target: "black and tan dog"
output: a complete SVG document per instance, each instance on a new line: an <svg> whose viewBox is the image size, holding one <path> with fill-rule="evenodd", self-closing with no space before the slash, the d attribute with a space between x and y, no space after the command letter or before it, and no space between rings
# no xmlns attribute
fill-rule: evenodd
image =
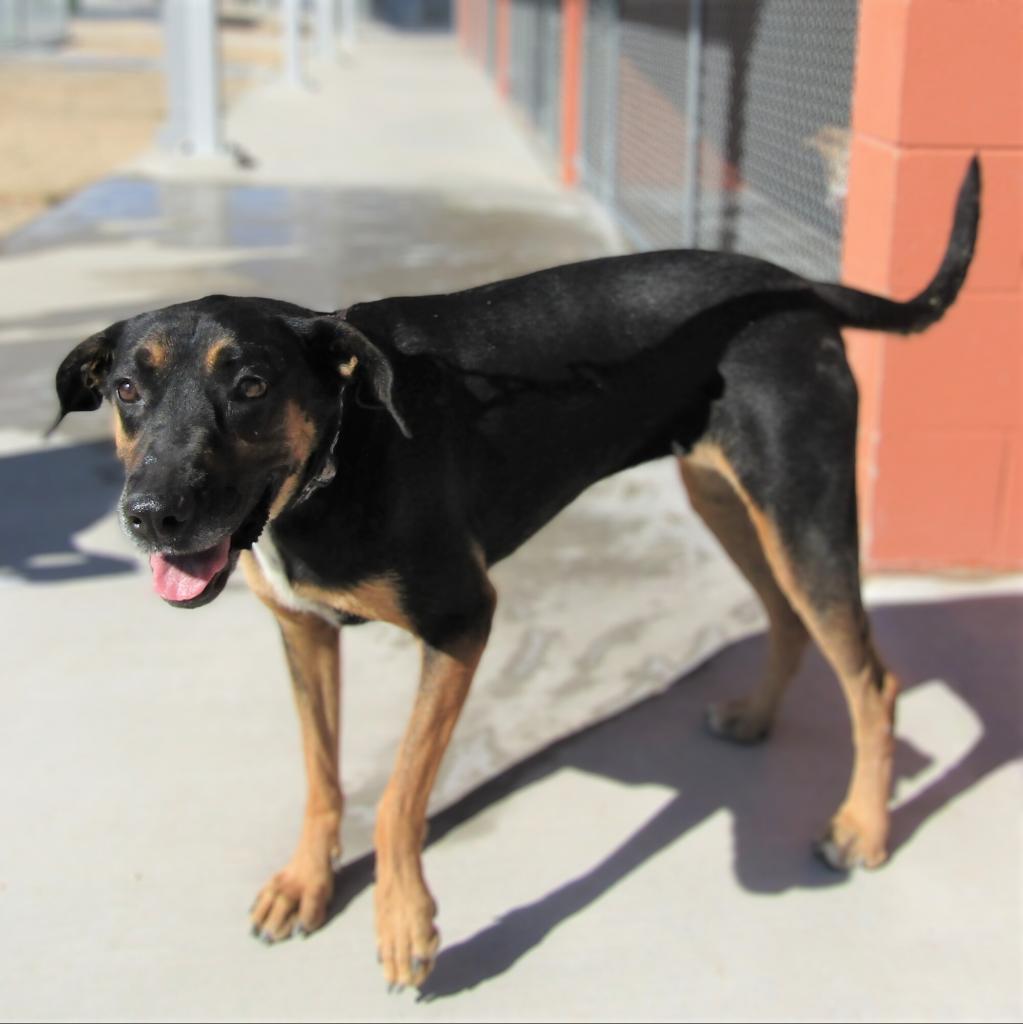
<svg viewBox="0 0 1023 1024"><path fill-rule="evenodd" d="M195 608L217 597L240 556L248 582L279 620L301 720L309 793L303 828L293 859L260 892L251 916L258 932L271 941L320 926L330 899L343 802L337 762L339 626L374 618L400 625L422 640L422 674L413 712L376 818L376 937L387 980L418 985L430 971L438 946L434 904L419 863L428 795L490 630L495 601L487 567L509 554L590 484L627 466L675 452L693 504L759 594L770 619L770 656L764 680L747 696L712 707L709 722L720 735L747 742L766 734L809 635L819 645L843 684L853 723L855 763L848 793L819 849L835 868L879 865L886 856L895 682L875 652L860 595L854 465L857 395L838 328L845 325L896 332L918 331L938 319L957 295L971 259L978 219L979 171L974 161L960 191L949 248L935 278L917 298L903 304L832 284L813 283L759 259L710 252L674 251L592 260L448 295L386 299L324 315L275 300L214 296L146 313L113 325L78 345L56 373L62 413L114 405L117 449L127 474L120 509L125 529L149 555L156 591L171 604Z"/></svg>

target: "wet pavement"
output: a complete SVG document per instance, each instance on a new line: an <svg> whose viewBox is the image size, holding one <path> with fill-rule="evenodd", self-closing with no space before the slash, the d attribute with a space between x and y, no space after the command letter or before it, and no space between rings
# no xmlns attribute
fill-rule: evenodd
<svg viewBox="0 0 1023 1024"><path fill-rule="evenodd" d="M676 1019L1020 1019L1020 644L1023 604L1017 581L990 587L925 580L875 584L878 641L907 687L900 709L893 862L881 872L845 879L812 860L808 848L841 797L850 760L848 725L838 686L817 655L808 656L771 744L740 750L713 741L702 728L703 705L748 685L765 653L759 626L757 606L684 502L670 464L648 466L601 484L495 571L501 616L437 788L426 871L439 903L444 949L421 999L386 996L373 952L369 830L415 684L416 646L390 626L364 626L345 634L345 859L328 927L311 939L268 949L248 939L244 915L258 887L289 857L302 805L301 762L283 660L272 621L236 580L210 608L187 614L162 606L110 513L120 485L105 412L70 417L50 443L38 436L53 417L52 373L61 356L87 334L131 313L208 293L267 294L326 310L382 295L448 290L613 250L620 243L585 197L554 185L549 155L537 150L445 39L376 37L308 94L272 87L246 95L227 125L255 165L190 165L152 156L91 187L7 240L0 251L0 608L5 624L5 714L0 719L0 773L7 826L0 848L0 915L8 937L0 964L0 1008L11 1019L671 1020Z"/></svg>
<svg viewBox="0 0 1023 1024"><path fill-rule="evenodd" d="M475 208L437 191L164 181L124 175L102 181L86 189L0 243L13 292L22 278L31 286L21 302L13 295L0 316L0 341L7 371L0 383L0 426L42 428L52 412L52 367L85 335L127 315L205 294L272 295L316 309L329 310L386 295L448 291L608 251L605 237L594 225L523 202ZM75 302L70 274L80 278L81 297ZM41 378L35 371L41 363L48 371Z"/></svg>

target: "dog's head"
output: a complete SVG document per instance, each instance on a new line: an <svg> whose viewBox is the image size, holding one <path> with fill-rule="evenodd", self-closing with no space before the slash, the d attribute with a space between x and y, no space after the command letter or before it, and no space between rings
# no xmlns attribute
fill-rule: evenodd
<svg viewBox="0 0 1023 1024"><path fill-rule="evenodd" d="M365 383L405 435L409 433L392 397L392 368L385 355L339 315L319 314L274 300L212 296L150 312L119 322L81 342L65 359L55 375L61 418L70 411L98 409L105 397L114 408L116 447L127 477L118 508L125 532L149 555L156 590L168 603L195 608L220 594L242 548L250 547L265 525L298 499L338 433L342 393L357 378Z"/></svg>

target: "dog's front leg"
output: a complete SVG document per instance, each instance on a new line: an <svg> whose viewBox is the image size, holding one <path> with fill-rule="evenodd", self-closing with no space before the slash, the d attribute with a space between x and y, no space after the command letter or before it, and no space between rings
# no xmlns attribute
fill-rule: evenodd
<svg viewBox="0 0 1023 1024"><path fill-rule="evenodd" d="M342 795L339 776L340 661L339 630L316 615L292 611L278 604L265 588L257 566L245 564L246 575L254 591L273 611L279 624L292 679L294 696L299 717L307 783L307 801L300 839L289 863L271 878L258 895L251 913L252 928L264 941L271 942L287 938L294 933L311 932L323 924L333 891L334 865L341 859L339 834L342 811Z"/></svg>
<svg viewBox="0 0 1023 1024"><path fill-rule="evenodd" d="M414 709L398 752L395 768L379 804L375 835L377 878L375 894L378 950L386 980L394 986L420 985L430 972L440 942L434 922L437 907L423 877L420 853L425 838L427 802L442 759L488 637L494 602L492 589L471 628L437 647L423 642L421 676Z"/></svg>

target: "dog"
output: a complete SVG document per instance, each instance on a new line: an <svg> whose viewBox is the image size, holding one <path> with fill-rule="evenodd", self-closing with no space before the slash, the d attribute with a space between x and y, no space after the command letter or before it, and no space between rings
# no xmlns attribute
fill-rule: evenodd
<svg viewBox="0 0 1023 1024"><path fill-rule="evenodd" d="M849 789L817 850L835 869L878 866L885 860L897 682L875 650L860 593L855 474L857 392L839 329L846 326L909 334L936 322L955 299L971 262L979 217L980 170L974 158L960 188L950 240L936 277L915 299L901 303L834 284L815 283L757 258L689 249L588 260L450 294L383 299L324 314L278 300L215 295L134 316L85 339L65 358L55 375L60 414L113 404L116 450L126 473L119 509L124 529L148 557L156 592L175 607L196 608L215 600L236 565L279 623L301 723L308 790L305 818L293 859L260 891L250 915L256 934L271 942L321 926L331 897L343 802L338 767L339 627L373 619L397 624L422 642L422 679L376 819L376 940L385 978L392 986L422 985L437 956L436 906L420 867L428 796L491 628L496 596L486 573L593 482L643 461L674 454L693 505L757 592L769 619L769 658L763 681L747 695L710 707L708 725L724 738L748 743L766 736L809 637L817 643L842 683L852 717L855 754Z"/></svg>

